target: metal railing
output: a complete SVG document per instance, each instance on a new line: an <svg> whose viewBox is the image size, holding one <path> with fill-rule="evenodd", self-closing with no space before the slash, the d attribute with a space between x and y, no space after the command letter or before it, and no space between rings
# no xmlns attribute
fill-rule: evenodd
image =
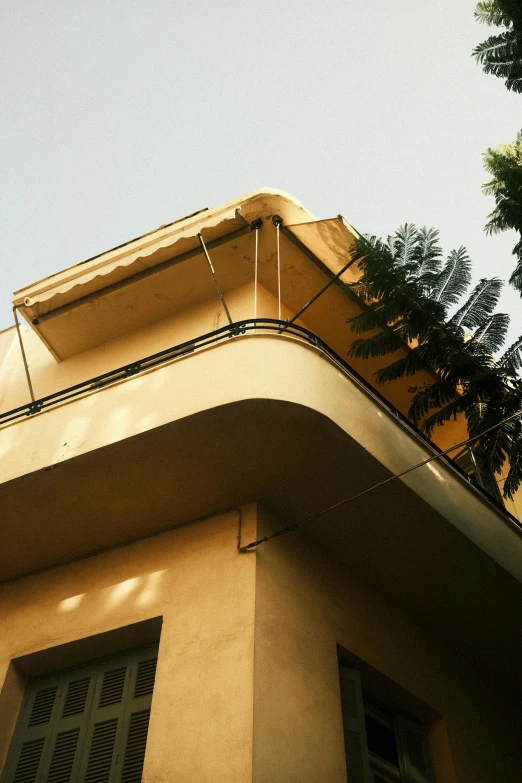
<svg viewBox="0 0 522 783"><path fill-rule="evenodd" d="M279 336L296 338L318 349L341 368L346 374L375 399L396 418L434 451L442 451L343 359L316 335L309 330L296 324L269 318L258 318L234 322L226 326L117 368L11 410L0 414L0 426L18 420L33 416L54 406L107 387L115 383L171 361L188 355L200 349L249 333L271 333ZM485 474L478 464L476 455L473 450L466 449L453 457L444 456L440 457L451 465L474 486L491 500L506 513L495 478Z"/></svg>

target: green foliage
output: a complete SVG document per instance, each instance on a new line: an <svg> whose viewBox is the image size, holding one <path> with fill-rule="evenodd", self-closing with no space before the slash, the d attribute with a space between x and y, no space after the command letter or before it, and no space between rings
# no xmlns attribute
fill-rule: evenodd
<svg viewBox="0 0 522 783"><path fill-rule="evenodd" d="M439 274L433 286L429 291L430 296L441 302L444 307L449 307L456 304L467 289L471 280L471 262L464 247L462 247L457 250L453 250L449 255L446 264Z"/></svg>
<svg viewBox="0 0 522 783"><path fill-rule="evenodd" d="M464 299L471 283L471 262L464 247L452 251L444 262L437 231L405 224L386 242L373 236L357 239L352 249L352 257L359 265L361 276L355 283L345 286L346 294L361 305L361 312L347 321L358 337L350 346L349 355L364 359L390 355L391 361L376 372L377 383L382 384L413 375L423 369L434 379L421 387L413 387L409 418L429 435L439 426L461 414L466 417L469 435L474 438L522 408L522 381L516 373L522 366L522 336L498 358L493 357L503 346L509 323L509 315L494 312L503 284L498 278L482 279ZM498 472L508 459L510 470L504 489L505 496L510 497L522 482L522 422L520 417L504 424L477 440L483 463L493 472Z"/></svg>
<svg viewBox="0 0 522 783"><path fill-rule="evenodd" d="M485 0L478 3L475 12L476 19L480 22L505 29L498 33L489 37L474 49L473 53L478 63L482 65L483 70L505 80L507 89L522 93L522 5L520 0Z"/></svg>
<svg viewBox="0 0 522 783"><path fill-rule="evenodd" d="M522 130L513 143L500 146L494 149L489 148L484 155L484 165L487 172L491 175L492 179L483 186L484 194L494 196L496 207L488 217L486 228L487 233L491 234L513 229L520 233L520 239L513 249L513 253L517 258L517 266L510 279L511 284L522 293Z"/></svg>

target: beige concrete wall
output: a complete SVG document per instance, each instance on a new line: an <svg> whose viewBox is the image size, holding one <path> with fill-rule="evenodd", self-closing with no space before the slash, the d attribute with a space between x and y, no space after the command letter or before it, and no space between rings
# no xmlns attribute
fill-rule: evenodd
<svg viewBox="0 0 522 783"><path fill-rule="evenodd" d="M164 617L145 768L144 781L288 783L346 783L337 665L337 643L353 653L442 716L428 726L437 783L509 783L518 781L516 760L503 762L503 755L519 747L522 725L516 700L471 661L450 650L401 611L296 534L260 546L256 554L238 554L236 546L238 514L229 512L189 527L167 533L34 576L0 586L0 668L1 706L0 759L5 755L20 688L10 660L159 615ZM243 543L281 524L262 510L258 525L254 505L243 509Z"/></svg>
<svg viewBox="0 0 522 783"><path fill-rule="evenodd" d="M514 751L522 742L522 721L518 698L454 649L447 648L402 611L359 581L345 569L308 547L297 532L261 545L257 552L254 714L254 783L346 783L337 664L337 643L364 661L440 715L440 720L431 720L428 730L437 783L518 783L520 779L520 756L504 761L504 755ZM263 535L282 524L266 512L260 512L258 532Z"/></svg>
<svg viewBox="0 0 522 783"><path fill-rule="evenodd" d="M245 783L251 780L253 705L253 666L255 558L237 552L238 513L229 512L197 524L27 578L0 586L0 688L5 684L0 720L4 728L0 735L0 766L6 752L6 744L12 730L13 709L6 703L15 698L16 690L11 677L5 682L11 659L162 614L163 622L144 777L145 781L200 783ZM255 506L243 508L243 527L245 536L256 536Z"/></svg>

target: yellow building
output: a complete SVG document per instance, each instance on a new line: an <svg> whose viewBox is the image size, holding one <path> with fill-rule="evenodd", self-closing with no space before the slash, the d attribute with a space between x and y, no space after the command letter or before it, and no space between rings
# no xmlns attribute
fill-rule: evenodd
<svg viewBox="0 0 522 783"><path fill-rule="evenodd" d="M376 362L345 363L352 336L345 319L354 312L340 285L358 274L347 262L354 231L342 217L318 221L289 195L265 188L214 209L200 211L18 291L13 305L31 327L0 332L0 751L1 783L174 783L457 783L518 783L522 775L521 657L522 547L519 503L503 508L444 455L386 482L463 439L460 426L444 427L431 444L406 421L409 379L385 387L386 400L372 386ZM289 325L289 321L331 281L325 291Z"/></svg>

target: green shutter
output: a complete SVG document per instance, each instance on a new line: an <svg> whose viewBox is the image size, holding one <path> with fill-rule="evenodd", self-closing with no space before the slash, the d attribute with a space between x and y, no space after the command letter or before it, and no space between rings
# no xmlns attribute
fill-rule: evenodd
<svg viewBox="0 0 522 783"><path fill-rule="evenodd" d="M18 782L22 780L26 783L35 783L42 768L44 758L51 740L53 720L56 713L60 682L58 677L46 682L42 681L26 691L1 779L2 783L9 783Z"/></svg>
<svg viewBox="0 0 522 783"><path fill-rule="evenodd" d="M87 722L96 676L93 666L79 671L37 680L29 684L13 739L1 783L36 783L41 780L47 783L68 783L77 773L82 744L86 735Z"/></svg>
<svg viewBox="0 0 522 783"><path fill-rule="evenodd" d="M395 719L395 728L398 744L401 779L406 783L433 783L434 779L423 725L408 717L398 714Z"/></svg>
<svg viewBox="0 0 522 783"><path fill-rule="evenodd" d="M103 663L100 667L89 724L89 728L79 778L80 783L119 783L124 780L128 783L141 780L157 656L157 647L140 650Z"/></svg>
<svg viewBox="0 0 522 783"><path fill-rule="evenodd" d="M118 762L118 773L116 779L119 783L140 783L144 760L152 697L157 661L157 653L144 651L134 661L131 669L130 686L127 698L123 730L123 749Z"/></svg>
<svg viewBox="0 0 522 783"><path fill-rule="evenodd" d="M0 783L123 783L137 783L141 780L157 655L157 645L51 678L43 678L30 683L26 692L2 777Z"/></svg>
<svg viewBox="0 0 522 783"><path fill-rule="evenodd" d="M99 666L93 702L89 722L85 746L80 769L79 781L91 783L108 783L114 780L117 752L121 743L124 696L129 684L129 661L127 656L113 659L105 662Z"/></svg>
<svg viewBox="0 0 522 783"><path fill-rule="evenodd" d="M359 671L339 666L341 693L341 698L348 783L372 783L373 778L370 768L367 744L363 702L360 676Z"/></svg>

